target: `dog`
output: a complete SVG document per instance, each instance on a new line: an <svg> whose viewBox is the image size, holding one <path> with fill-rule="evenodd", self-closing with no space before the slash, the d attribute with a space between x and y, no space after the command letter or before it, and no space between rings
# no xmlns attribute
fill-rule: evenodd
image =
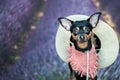
<svg viewBox="0 0 120 80"><path fill-rule="evenodd" d="M94 43L97 54L98 53L101 46L100 39L96 36L98 35L96 35L92 32L93 28L97 27L97 25L99 21L100 15L101 17L101 12L97 12L95 13L88 18L87 20L77 21L73 21L67 18L63 17L58 18L58 20L63 28L67 29L66 30L71 32L70 43L71 41L70 46L71 46L73 45L71 44L72 42L75 47L75 49L79 51L84 52L91 50L92 46L92 43ZM72 68L70 64L71 63L68 63L70 70L70 77L71 75L70 79L73 80L86 80L86 76L82 76L81 78L80 74L76 73ZM96 78L89 78L89 80L97 80L97 76L94 77Z"/></svg>

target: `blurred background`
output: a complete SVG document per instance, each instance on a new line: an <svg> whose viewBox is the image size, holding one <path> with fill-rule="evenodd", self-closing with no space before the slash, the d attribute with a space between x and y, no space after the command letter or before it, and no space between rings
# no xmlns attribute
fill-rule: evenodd
<svg viewBox="0 0 120 80"><path fill-rule="evenodd" d="M0 0L0 80L69 80L69 69L66 63L61 60L57 54L55 46L55 38L59 23L58 24L57 18L60 17L64 17L75 14L80 14L87 15L89 16L95 12L100 11L102 12L102 16L101 19L103 20L111 26L116 32L119 38L120 28L120 5L119 0ZM99 80L120 80L120 55L118 55L118 57L114 63L110 66L105 68L98 71L98 76Z"/></svg>

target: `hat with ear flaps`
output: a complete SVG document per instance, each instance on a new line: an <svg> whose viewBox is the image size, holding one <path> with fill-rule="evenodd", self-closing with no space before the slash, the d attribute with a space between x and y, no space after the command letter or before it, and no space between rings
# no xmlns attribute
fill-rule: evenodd
<svg viewBox="0 0 120 80"><path fill-rule="evenodd" d="M99 68L103 68L108 66L112 64L116 59L118 55L119 47L119 43L116 33L114 31L109 25L104 22L100 20L97 25L98 26L93 29L93 33L97 35L97 36L100 40L101 42L101 46L100 50L98 54L99 55L99 59L98 64L99 62ZM70 45L69 46L70 41L70 37L71 35L70 31L66 31L61 25L59 25L58 30L56 36L56 49L59 56L63 61L68 62L68 56L69 54L67 50ZM67 19L74 21L77 21L86 20L90 17L83 15L70 15L72 16L68 16Z"/></svg>

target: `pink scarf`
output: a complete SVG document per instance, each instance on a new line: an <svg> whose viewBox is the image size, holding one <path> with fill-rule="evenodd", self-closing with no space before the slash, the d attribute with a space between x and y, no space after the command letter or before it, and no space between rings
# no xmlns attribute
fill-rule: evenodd
<svg viewBox="0 0 120 80"><path fill-rule="evenodd" d="M85 51L84 53L77 50L76 50L74 46L72 46L68 48L68 52L71 54L69 54L68 63L69 61L72 68L76 73L81 74L81 77L85 75L86 75L87 71L87 55ZM89 65L88 70L89 76L90 78L94 78L96 76L98 67L98 54L96 52L94 45L93 45L91 50L89 52Z"/></svg>

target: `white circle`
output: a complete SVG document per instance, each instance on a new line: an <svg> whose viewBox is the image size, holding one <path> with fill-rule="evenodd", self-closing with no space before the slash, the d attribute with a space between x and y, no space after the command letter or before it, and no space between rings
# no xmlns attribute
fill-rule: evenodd
<svg viewBox="0 0 120 80"><path fill-rule="evenodd" d="M99 38L101 42L101 48L98 54L99 56L99 68L103 68L108 66L112 64L116 59L118 55L119 47L119 43L118 38L116 34L112 28L104 22L100 20L96 28L93 29L93 33L95 33ZM71 33L70 32L65 30L60 24L56 35L56 48L57 52L61 59L65 61L66 62L68 62L68 57L69 53L68 53L67 49L69 46ZM74 21L79 21L88 19L90 17L83 15L70 15L72 16L68 16L67 18Z"/></svg>

